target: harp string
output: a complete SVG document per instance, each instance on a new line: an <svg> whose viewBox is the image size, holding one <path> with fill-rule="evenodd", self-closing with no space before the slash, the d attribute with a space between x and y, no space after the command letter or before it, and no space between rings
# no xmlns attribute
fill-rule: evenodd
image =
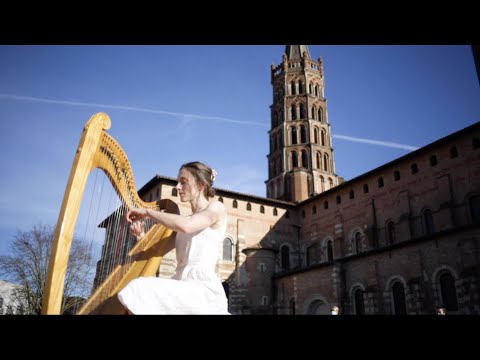
<svg viewBox="0 0 480 360"><path fill-rule="evenodd" d="M125 219L126 211L132 206L138 206L138 205L122 198L111 188L108 209L115 208L114 210L105 215L104 219L97 217L97 224L105 223L105 240L100 258L99 265L97 269L97 276L92 288L92 295L98 287L103 284L112 272L120 265L122 265L121 270L115 274L115 280L107 282L100 290L100 295L97 295L94 305L100 303L115 289L119 282L126 274L130 269L135 259L130 253L137 240L134 236L130 234L129 225ZM149 219L145 221L145 232L146 234L155 223ZM126 182L119 182L120 192L128 191ZM102 157L98 167L100 168L104 167L104 163L110 160L106 157ZM145 249L146 244L140 244L140 251ZM104 190L105 176L101 193L104 194Z"/></svg>
<svg viewBox="0 0 480 360"><path fill-rule="evenodd" d="M110 193L108 209L114 208L113 212L107 212L101 222L99 226L105 225L105 239L99 263L97 278L93 290L103 283L116 267L122 263L122 257L120 253L120 249L125 246L124 244L127 240L124 233L124 218L126 203L113 189ZM110 282L102 288L102 296L98 297L99 301L105 297L105 294L109 294L117 284L116 280L115 282ZM99 167L105 167L108 159L102 156ZM125 188L124 184L120 182L121 192ZM120 275L124 275L122 270Z"/></svg>

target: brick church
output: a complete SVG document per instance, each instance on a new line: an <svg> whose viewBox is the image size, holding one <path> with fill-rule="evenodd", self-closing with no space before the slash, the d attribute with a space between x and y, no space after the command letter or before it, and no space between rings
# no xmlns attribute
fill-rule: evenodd
<svg viewBox="0 0 480 360"><path fill-rule="evenodd" d="M433 314L439 305L446 307L448 314L480 314L480 122L472 125L348 181L335 174L335 162L327 104L324 94L324 77L322 59L313 60L306 45L287 45L280 65L270 67L273 98L269 139L267 198L216 188L216 197L225 204L228 214L228 226L223 246L218 255L217 273L223 281L231 314L329 314L332 306L338 306L341 314ZM140 189L139 194L145 202L168 198L176 202L185 216L190 213L189 205L180 203L175 187L177 181L173 178L157 175ZM174 251L165 256L158 276L172 276L175 266Z"/></svg>

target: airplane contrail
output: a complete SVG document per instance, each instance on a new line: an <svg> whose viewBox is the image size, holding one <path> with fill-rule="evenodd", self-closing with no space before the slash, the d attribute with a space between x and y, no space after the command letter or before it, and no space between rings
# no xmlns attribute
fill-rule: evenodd
<svg viewBox="0 0 480 360"><path fill-rule="evenodd" d="M332 137L344 140L355 142L357 142L380 146L394 148L398 148L406 150L417 150L419 147L412 146L393 142L389 142L369 139L355 137L337 134L332 134Z"/></svg>
<svg viewBox="0 0 480 360"><path fill-rule="evenodd" d="M193 114L174 112L152 109L119 105L113 105L92 103L71 101L58 100L43 98L0 93L0 98L4 98L18 100L23 100L68 105L76 106L99 107L122 110L160 114L182 117L186 117L187 116L191 118L213 120L230 123L263 127L268 128L268 124L250 121L238 120L222 117L209 116ZM391 142L367 139L337 134L332 134L332 137L343 140L363 143L392 148L398 148L406 150L417 150L418 147Z"/></svg>
<svg viewBox="0 0 480 360"><path fill-rule="evenodd" d="M71 101L58 100L34 97L0 93L0 97L18 100L26 100L39 102L69 105L76 106L99 107L113 109L160 114L182 117L188 116L192 118L214 120L231 123L264 127L268 127L266 124L250 121L237 120L223 117L208 116L193 114L173 112L168 111L144 108L119 105L114 105L91 103Z"/></svg>

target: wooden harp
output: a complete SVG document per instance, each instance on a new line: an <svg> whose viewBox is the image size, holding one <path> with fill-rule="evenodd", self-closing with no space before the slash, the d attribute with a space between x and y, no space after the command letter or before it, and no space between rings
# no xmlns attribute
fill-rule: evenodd
<svg viewBox="0 0 480 360"><path fill-rule="evenodd" d="M63 200L54 236L44 294L42 302L42 314L61 314L65 278L71 245L83 195L88 176L93 169L98 168L104 172L126 208L131 207L141 207L179 214L179 208L173 201L166 199L155 202L145 202L138 196L131 167L126 154L117 142L106 132L111 126L111 121L108 115L100 112L92 116L85 126L70 174ZM159 268L162 259L167 251L173 248L175 233L170 229L155 223L128 253L129 261L116 265L113 269L95 289L80 309L76 314L125 314L126 310L117 299L118 292L131 280L140 276L155 276Z"/></svg>

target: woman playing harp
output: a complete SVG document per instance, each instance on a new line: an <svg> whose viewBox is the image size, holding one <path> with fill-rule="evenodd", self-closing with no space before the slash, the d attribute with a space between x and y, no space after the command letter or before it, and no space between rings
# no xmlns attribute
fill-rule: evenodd
<svg viewBox="0 0 480 360"><path fill-rule="evenodd" d="M126 215L126 219L130 224L131 233L140 238L144 235L144 219L150 219L177 232L175 244L177 260L177 268L171 279L167 279L152 277L140 277L131 281L118 294L118 298L131 314L228 314L228 308L227 299L220 280L215 272L218 252L225 233L227 222L226 210L223 203L213 199L215 193L212 186L217 174L215 170L200 162L191 162L181 166L178 175L176 188L180 196L181 201L190 203L192 214L185 217L180 215L167 213L143 208L132 208Z"/></svg>

